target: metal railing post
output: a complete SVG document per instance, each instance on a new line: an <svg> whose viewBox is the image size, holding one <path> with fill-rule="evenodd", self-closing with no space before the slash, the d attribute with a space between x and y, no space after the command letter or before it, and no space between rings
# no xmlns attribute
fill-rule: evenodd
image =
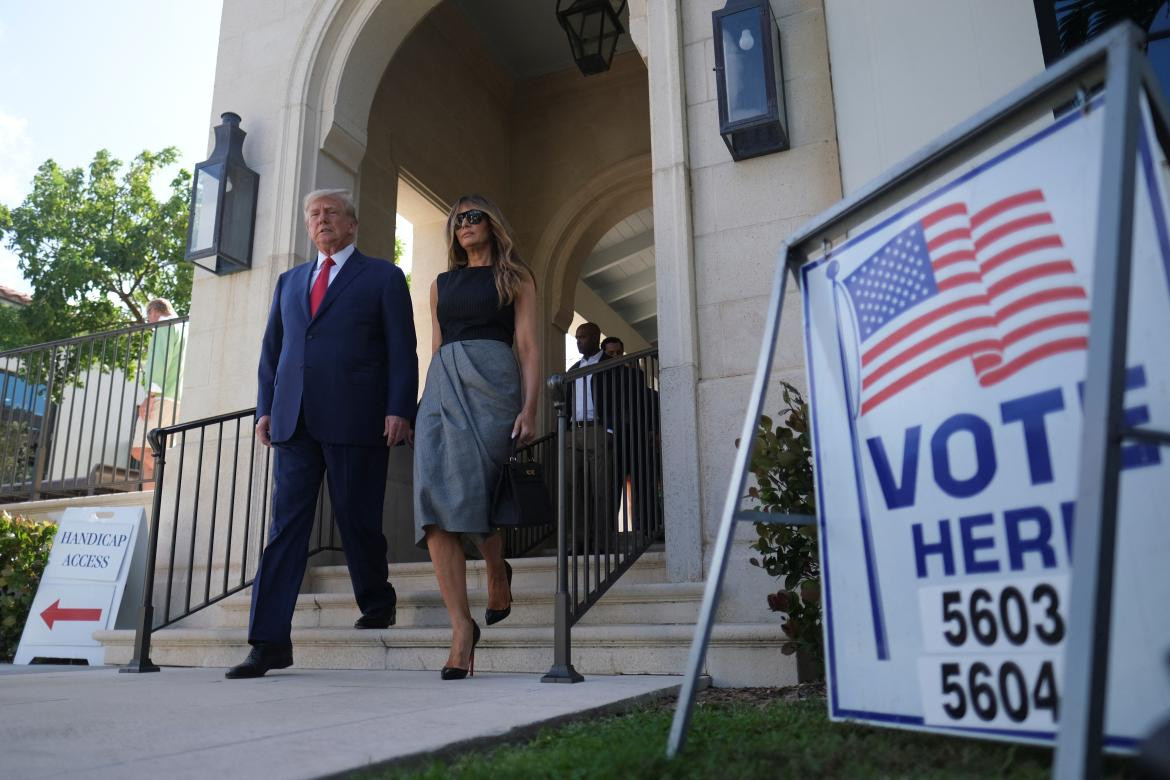
<svg viewBox="0 0 1170 780"><path fill-rule="evenodd" d="M557 473L558 477L557 502L557 564L556 569L557 587L554 599L554 659L552 667L542 678L541 682L560 683L574 683L583 681L584 677L573 668L571 661L571 628L569 612L566 517L566 477L565 450L568 414L562 378L559 374L548 379L548 386L554 398L557 421Z"/></svg>
<svg viewBox="0 0 1170 780"><path fill-rule="evenodd" d="M143 589L143 603L139 611L139 620L136 628L134 656L127 666L122 667L119 671L125 673L136 673L157 672L161 669L150 660L150 646L154 615L153 596L162 499L163 495L162 487L165 468L165 433L156 429L150 432L149 437L155 463L155 487L154 491L151 522L149 531L145 578Z"/></svg>
<svg viewBox="0 0 1170 780"><path fill-rule="evenodd" d="M49 353L45 403L38 440L34 463L32 493L32 500L40 499L43 483L44 472L47 467L47 455L50 419L50 415L53 405L53 398L55 379L55 360L56 348L52 348Z"/></svg>
<svg viewBox="0 0 1170 780"><path fill-rule="evenodd" d="M1128 27L1109 49L1105 84L1104 149L1101 167L1095 255L1083 400L1084 411L1076 501L1072 529L1073 546L1070 560L1068 630L1064 643L1062 697L1052 769L1053 778L1095 778L1101 775L1110 644L1121 461L1120 431L1124 424L1124 398L1134 230L1134 187L1137 171L1141 78L1139 46L1144 39L1136 27Z"/></svg>

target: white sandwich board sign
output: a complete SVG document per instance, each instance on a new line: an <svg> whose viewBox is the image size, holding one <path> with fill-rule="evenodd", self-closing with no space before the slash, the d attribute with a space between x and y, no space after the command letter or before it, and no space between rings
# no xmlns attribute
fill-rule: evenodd
<svg viewBox="0 0 1170 780"><path fill-rule="evenodd" d="M1090 110L1073 112L951 182L923 187L899 209L801 269L823 574L829 706L832 719L1050 744L1059 724L1064 639L1069 612L1068 587L1081 426L1105 107L1098 100ZM1130 750L1165 716L1170 695L1165 656L1170 644L1170 451L1143 442L1123 446L1105 732L1106 747ZM1126 425L1170 427L1170 223L1166 160L1143 102L1134 213L1133 269L1125 400Z"/></svg>
<svg viewBox="0 0 1170 780"><path fill-rule="evenodd" d="M93 666L103 662L104 649L91 635L97 630L133 627L137 607L140 603L146 540L144 509L140 508L86 508L74 507L64 512L14 659L15 664L28 664L37 659L83 659Z"/></svg>

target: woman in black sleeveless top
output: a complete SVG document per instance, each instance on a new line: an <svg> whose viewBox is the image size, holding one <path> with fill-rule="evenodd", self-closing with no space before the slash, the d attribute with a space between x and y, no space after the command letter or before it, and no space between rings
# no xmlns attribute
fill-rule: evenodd
<svg viewBox="0 0 1170 780"><path fill-rule="evenodd" d="M466 564L459 535L468 534L482 552L488 572L488 605L484 620L490 625L508 616L511 606L511 568L502 558L502 538L488 525L492 490L514 442L523 447L534 438L539 366L536 338L536 294L532 275L516 255L508 226L497 207L479 195L460 197L447 220L449 269L431 286L432 358L415 426L414 511L417 544L428 549L453 629L453 643L441 679L459 679L472 674L475 645L481 633L478 624L471 618L466 585Z"/></svg>

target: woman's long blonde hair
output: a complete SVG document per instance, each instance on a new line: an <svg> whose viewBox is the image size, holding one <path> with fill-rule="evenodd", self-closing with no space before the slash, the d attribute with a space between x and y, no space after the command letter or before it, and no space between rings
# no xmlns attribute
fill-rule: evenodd
<svg viewBox="0 0 1170 780"><path fill-rule="evenodd" d="M492 265L500 306L505 306L514 302L523 281L527 279L535 281L533 275L517 253L511 234L512 230L498 206L481 195L470 194L459 197L449 212L446 225L449 270L466 267L469 261L467 253L457 240L455 228L455 216L463 207L471 206L486 213L490 221Z"/></svg>

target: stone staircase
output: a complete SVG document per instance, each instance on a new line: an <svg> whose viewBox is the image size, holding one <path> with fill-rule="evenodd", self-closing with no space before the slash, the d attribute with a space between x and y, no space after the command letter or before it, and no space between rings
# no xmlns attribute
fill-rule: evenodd
<svg viewBox="0 0 1170 780"><path fill-rule="evenodd" d="M296 668L439 670L447 658L451 630L430 563L391 564L391 580L398 593L397 625L385 630L352 629L358 613L345 566L311 566L294 614L292 635ZM683 674L703 593L703 583L667 583L663 552L650 551L642 556L572 630L572 663L583 674ZM506 621L485 629L476 656L476 670L544 674L553 662L554 557L514 558L513 611ZM246 640L250 592L244 591L194 615L174 627L154 632L150 658L162 666L226 667L241 661L248 651ZM721 624L713 629L705 670L719 686L787 685L796 682L795 656L781 655L782 632L778 624ZM132 656L133 631L99 631L94 636L104 644L106 664L126 664ZM472 613L481 623L486 601L486 573L481 561L468 561L468 582Z"/></svg>

